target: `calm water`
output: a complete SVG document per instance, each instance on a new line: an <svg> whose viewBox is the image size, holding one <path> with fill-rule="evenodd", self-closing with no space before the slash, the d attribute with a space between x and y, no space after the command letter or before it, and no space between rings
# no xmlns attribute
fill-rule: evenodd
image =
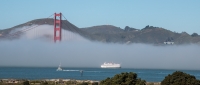
<svg viewBox="0 0 200 85"><path fill-rule="evenodd" d="M133 72L137 73L139 78L143 79L150 82L159 82L163 80L165 76L172 73L177 70L170 70L152 69L128 69L124 68L118 69L111 69L93 68L64 68L63 67L64 71L56 71L57 68L47 68L37 67L39 68L33 67L0 67L0 79L12 78L19 79L28 79L32 80L37 79L59 79L57 78L69 79L88 80L97 80L99 81L107 78L108 77L112 77L116 74L118 74L122 72ZM200 71L198 70L180 70L182 71L195 76L198 79L200 79ZM81 76L80 70L83 70L83 75Z"/></svg>

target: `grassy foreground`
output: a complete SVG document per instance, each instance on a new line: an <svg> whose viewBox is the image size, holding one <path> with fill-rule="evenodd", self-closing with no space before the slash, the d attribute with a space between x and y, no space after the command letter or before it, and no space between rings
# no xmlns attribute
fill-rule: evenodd
<svg viewBox="0 0 200 85"><path fill-rule="evenodd" d="M62 79L54 79L38 80L25 80L9 79L4 79L0 80L0 85L100 85L100 81L84 80L78 80ZM161 83L159 82L146 82L146 85L161 85Z"/></svg>

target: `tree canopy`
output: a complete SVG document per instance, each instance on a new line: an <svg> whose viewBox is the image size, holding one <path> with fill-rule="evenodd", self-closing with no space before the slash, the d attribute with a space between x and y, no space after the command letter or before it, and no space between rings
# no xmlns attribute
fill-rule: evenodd
<svg viewBox="0 0 200 85"><path fill-rule="evenodd" d="M172 75L169 74L169 75L165 77L165 78L161 83L161 85L200 85L200 81L195 78L195 76L179 71L175 71L177 72L172 73Z"/></svg>
<svg viewBox="0 0 200 85"><path fill-rule="evenodd" d="M190 36L195 37L199 36L198 35L197 33L194 33Z"/></svg>
<svg viewBox="0 0 200 85"><path fill-rule="evenodd" d="M129 72L124 72L126 73L116 74L114 77L110 78L109 77L106 79L101 81L100 84L101 85L146 85L146 81L144 80L139 79L141 78L137 79L137 74L132 72L127 73Z"/></svg>

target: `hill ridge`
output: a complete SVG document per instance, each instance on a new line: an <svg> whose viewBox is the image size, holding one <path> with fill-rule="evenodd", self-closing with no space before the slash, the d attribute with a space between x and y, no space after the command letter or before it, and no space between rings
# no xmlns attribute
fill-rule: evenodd
<svg viewBox="0 0 200 85"><path fill-rule="evenodd" d="M200 37L197 33L193 33L192 36L185 32L179 33L173 32L164 28L151 26L148 25L146 26L142 29L130 28L132 27L127 26L123 29L119 27L117 27L113 25L100 25L82 28L79 28L73 24L66 20L62 20L62 28L65 30L67 30L78 34L92 41L97 41L109 43L128 43L126 42L133 43L138 43L157 44L162 44L165 42L173 42L176 44L188 44L192 43L196 44L200 44ZM13 30L20 27L27 26L34 24L41 25L43 24L54 25L54 20L51 18L41 18L43 19L38 19L32 20L22 24L6 29L2 30L0 30L0 40L2 35L3 36L4 36L8 34Z"/></svg>

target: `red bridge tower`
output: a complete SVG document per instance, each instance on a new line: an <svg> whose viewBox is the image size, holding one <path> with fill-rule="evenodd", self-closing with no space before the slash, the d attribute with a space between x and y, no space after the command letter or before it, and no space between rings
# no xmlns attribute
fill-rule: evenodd
<svg viewBox="0 0 200 85"><path fill-rule="evenodd" d="M58 41L56 40L61 41L61 33L62 19L62 14L60 13L57 14L56 12L54 15L54 42Z"/></svg>

